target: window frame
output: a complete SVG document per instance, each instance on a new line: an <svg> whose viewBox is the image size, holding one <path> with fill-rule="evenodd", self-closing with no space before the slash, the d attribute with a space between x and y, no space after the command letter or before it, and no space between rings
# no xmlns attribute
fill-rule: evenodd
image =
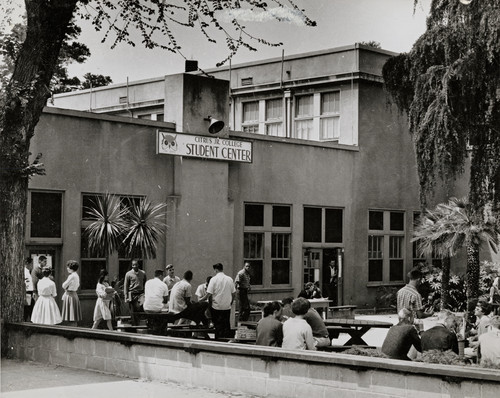
<svg viewBox="0 0 500 398"><path fill-rule="evenodd" d="M260 129L259 126L260 100L250 100L248 101L243 101L242 104L241 121L242 131L246 133L259 134ZM245 120L245 106L248 106L250 104L256 104L257 110L257 119Z"/></svg>
<svg viewBox="0 0 500 398"><path fill-rule="evenodd" d="M334 90L332 91L326 91L320 93L320 108L319 113L320 122L319 141L338 141L340 138L340 134L341 100L341 90ZM326 95L333 94L338 94L338 110L333 112L324 112L323 107L323 100ZM336 128L333 137L324 137L323 124L324 120L336 120Z"/></svg>
<svg viewBox="0 0 500 398"><path fill-rule="evenodd" d="M407 234L406 232L408 228L406 217L406 212L403 210L389 209L368 209L367 216L367 271L367 276L368 286L391 285L400 285L404 283L404 275L407 265L406 256ZM370 257L370 237L383 237L381 258ZM382 260L382 280L370 280L370 259L377 260ZM390 280L390 269L391 260L402 260L402 273L403 279L399 280ZM383 224L382 229L370 229L369 223L370 217L370 212L383 212ZM404 225L402 230L390 230L390 219L391 213L402 213ZM390 246L391 248L391 237L398 237L403 239L400 245L401 257L391 257Z"/></svg>
<svg viewBox="0 0 500 398"><path fill-rule="evenodd" d="M27 244L42 244L61 245L63 244L64 230L64 202L65 200L64 191L59 190L37 189L29 189L28 191L27 210L28 208L27 214L26 227L25 238ZM32 193L41 193L56 194L60 194L61 200L61 212L60 216L61 224L61 230L60 237L31 237L32 209Z"/></svg>
<svg viewBox="0 0 500 398"><path fill-rule="evenodd" d="M243 240L245 239L245 235L255 233L263 235L262 284L258 285L252 283L252 287L259 289L289 287L293 286L292 274L293 248L293 208L292 204L274 203L243 202L243 215L242 219L245 220L245 205L259 205L263 206L264 217L262 226L245 226L243 221ZM273 260L282 260L284 259L289 261L289 270L288 283L280 284L272 284ZM289 236L288 258L272 257L272 239L275 234L281 234ZM273 226L273 206L289 207L290 213L290 226ZM250 258L246 258L243 250L242 256L244 261L251 261L256 259ZM242 246L244 249L244 240Z"/></svg>
<svg viewBox="0 0 500 398"><path fill-rule="evenodd" d="M269 136L278 137L286 137L286 132L284 128L283 117L284 104L283 101L284 101L283 97L273 98L265 99L264 103L265 111L265 119L264 123L265 127L265 134ZM273 101L276 102L280 102L281 105L280 108L281 111L279 117L273 118L268 117L268 104ZM280 126L280 134L277 135L273 134L269 134L268 128L271 126Z"/></svg>

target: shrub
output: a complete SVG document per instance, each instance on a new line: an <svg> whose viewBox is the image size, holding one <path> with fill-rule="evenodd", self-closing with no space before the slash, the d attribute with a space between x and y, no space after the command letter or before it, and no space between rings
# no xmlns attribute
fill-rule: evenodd
<svg viewBox="0 0 500 398"><path fill-rule="evenodd" d="M355 347L349 348L349 349L342 352L342 353L346 354L363 356L372 357L389 358L389 357L376 348L367 348L357 347L353 346Z"/></svg>
<svg viewBox="0 0 500 398"><path fill-rule="evenodd" d="M415 362L421 362L439 364L457 365L464 366L464 360L460 358L458 354L457 354L451 350L444 351L438 350L429 350L423 352L421 356Z"/></svg>

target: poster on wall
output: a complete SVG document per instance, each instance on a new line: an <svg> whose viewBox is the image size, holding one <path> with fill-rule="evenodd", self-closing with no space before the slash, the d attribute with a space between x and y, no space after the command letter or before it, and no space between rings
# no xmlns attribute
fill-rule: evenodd
<svg viewBox="0 0 500 398"><path fill-rule="evenodd" d="M220 160L248 163L252 163L253 159L253 149L252 142L248 141L231 139L224 137L216 137L192 135L181 133L168 132L157 130L157 143L156 147L157 154L162 154Z"/></svg>

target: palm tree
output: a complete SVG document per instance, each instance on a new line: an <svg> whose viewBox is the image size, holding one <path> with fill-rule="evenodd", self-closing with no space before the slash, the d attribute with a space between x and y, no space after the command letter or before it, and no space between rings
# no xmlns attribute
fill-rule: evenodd
<svg viewBox="0 0 500 398"><path fill-rule="evenodd" d="M441 203L433 210L426 210L420 220L420 224L415 228L413 241L417 242L417 247L420 253L427 255L435 253L444 259L444 268L448 267L446 282L449 282L449 258L453 257L461 248L466 247L467 253L466 286L468 304L479 297L479 279L480 273L479 250L482 242L487 242L496 253L499 242L500 230L489 208L485 208L481 218L475 217L469 206L467 199L450 198L448 203ZM445 288L445 272L443 268L443 291Z"/></svg>
<svg viewBox="0 0 500 398"><path fill-rule="evenodd" d="M165 203L155 204L143 199L137 204L133 204L128 208L128 212L125 220L126 224L125 228L126 235L123 241L129 255L132 257L155 258L157 243L166 226L165 221L165 209L167 205Z"/></svg>
<svg viewBox="0 0 500 398"><path fill-rule="evenodd" d="M125 224L124 218L127 213L127 209L122 207L119 197L108 193L101 196L97 196L95 203L95 207L88 207L89 219L93 222L84 230L88 237L89 251L96 253L103 254L106 259L106 268L108 267L109 255L113 253L120 246Z"/></svg>

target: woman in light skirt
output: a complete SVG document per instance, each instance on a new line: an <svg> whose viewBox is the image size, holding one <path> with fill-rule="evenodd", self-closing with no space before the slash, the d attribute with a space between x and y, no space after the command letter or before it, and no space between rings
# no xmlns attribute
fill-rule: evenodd
<svg viewBox="0 0 500 398"><path fill-rule="evenodd" d="M107 324L108 330L113 330L112 321L112 316L110 308L111 301L114 297L115 291L108 283L108 272L104 269L100 271L100 276L96 288L97 299L94 311L93 319L94 321L92 329L97 329L101 321L101 320L105 320Z"/></svg>
<svg viewBox="0 0 500 398"><path fill-rule="evenodd" d="M67 262L68 279L61 285L65 291L62 297L63 306L62 307L62 314L63 320L67 322L69 326L77 326L77 324L82 318L80 302L77 293L77 291L80 285L80 280L77 271L80 265L74 259Z"/></svg>
<svg viewBox="0 0 500 398"><path fill-rule="evenodd" d="M51 272L51 268L44 268L42 272L43 278L38 281L37 290L38 288L38 297L33 308L31 320L34 323L52 325L57 324L62 322L62 318L58 307L54 297L57 297L56 285L50 278Z"/></svg>

